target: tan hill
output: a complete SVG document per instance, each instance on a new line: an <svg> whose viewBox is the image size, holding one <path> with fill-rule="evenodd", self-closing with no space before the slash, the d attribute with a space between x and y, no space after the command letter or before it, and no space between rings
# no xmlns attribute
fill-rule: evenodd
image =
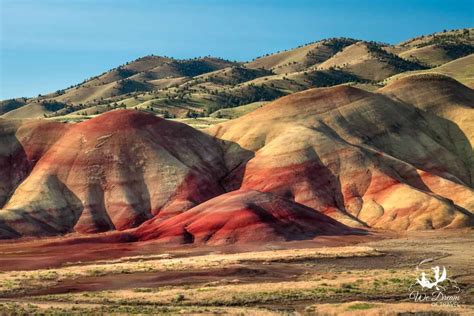
<svg viewBox="0 0 474 316"><path fill-rule="evenodd" d="M282 74L258 78L247 82L238 87L237 88L253 85L254 86L269 88L280 91L284 94L288 94L316 87L324 87L336 85L343 83L354 82L359 81L359 78L346 72L333 69L328 70L310 70L299 72L294 72L287 75Z"/></svg>
<svg viewBox="0 0 474 316"><path fill-rule="evenodd" d="M68 104L91 103L96 103L100 100L136 92L148 91L153 89L153 85L145 82L141 82L129 78L125 79L121 79L109 83L94 85L89 85L89 84L82 86L77 89L70 90L63 94L54 98L54 99Z"/></svg>
<svg viewBox="0 0 474 316"><path fill-rule="evenodd" d="M195 80L189 81L185 86L190 86L207 83L210 85L207 89L212 89L213 85L216 89L217 88L225 86L234 86L238 84L246 82L261 77L268 76L273 74L271 71L262 69L252 69L240 66L233 66L235 67L226 68L213 72L204 74L196 77Z"/></svg>
<svg viewBox="0 0 474 316"><path fill-rule="evenodd" d="M387 84L388 83L394 80L407 76L415 74L440 74L448 76L455 79L460 82L472 88L474 87L474 53L465 57L459 58L435 68L425 70L415 71L411 71L399 74L386 79Z"/></svg>
<svg viewBox="0 0 474 316"><path fill-rule="evenodd" d="M140 82L146 82L152 80L182 77L191 77L195 76L234 65L236 64L222 59L208 57L185 60L179 60L165 57L153 56L146 56L112 70L90 80L85 82L82 86L98 86L125 79L129 79Z"/></svg>
<svg viewBox="0 0 474 316"><path fill-rule="evenodd" d="M268 103L267 101L264 101L260 102L255 102L244 105L231 108L226 108L218 110L215 112L211 113L210 117L221 118L233 119L242 116L255 110L263 106Z"/></svg>
<svg viewBox="0 0 474 316"><path fill-rule="evenodd" d="M464 152L453 143L453 139L468 145L466 137L454 123L405 103L401 103L384 96L345 86L323 89L314 89L284 97L253 112L234 120L214 126L208 131L212 135L238 144L245 149L255 152L255 156L243 167L243 177L236 177L235 187L270 192L287 197L307 206L321 211L346 224L395 229L426 229L472 225L472 216L464 210L474 210L474 194L471 188L470 169L463 159Z"/></svg>
<svg viewBox="0 0 474 316"><path fill-rule="evenodd" d="M432 44L434 45L425 46L418 48L413 48L403 52L398 55L405 59L413 61L430 67L434 67L442 65L446 63L454 60L474 53L474 45L458 44L457 45L453 44L452 45L446 44Z"/></svg>
<svg viewBox="0 0 474 316"><path fill-rule="evenodd" d="M404 41L396 46L403 47L410 47L408 48L417 47L422 47L431 45L436 44L472 44L474 37L474 28L463 28L454 30L439 32L427 35L423 35Z"/></svg>
<svg viewBox="0 0 474 316"><path fill-rule="evenodd" d="M345 47L356 42L356 40L343 38L337 38L333 39L329 39L306 45L290 50L273 54L269 54L263 57L258 58L246 64L246 67L251 68L261 68L271 70L276 74L280 74L304 70L317 65L328 59Z"/></svg>
<svg viewBox="0 0 474 316"><path fill-rule="evenodd" d="M319 65L317 69L331 69L336 68L352 74L361 79L375 81L379 81L398 73L411 70L423 69L419 64L402 59L397 56L382 49L381 46L375 43L362 42L358 42L345 48L334 56Z"/></svg>
<svg viewBox="0 0 474 316"><path fill-rule="evenodd" d="M401 43L397 45L384 47L384 49L405 59L413 61L429 67L435 67L465 56L474 53L474 29L470 28L447 31L420 36Z"/></svg>
<svg viewBox="0 0 474 316"><path fill-rule="evenodd" d="M111 97L123 95L134 92L149 91L155 88L154 83L159 87L167 86L166 80L173 82L173 78L191 77L233 65L234 63L220 59L214 58L205 58L186 60L177 60L154 56L147 56L113 70L104 74L77 87L68 90L63 94L57 97L56 100L74 104L81 103L85 103Z"/></svg>
<svg viewBox="0 0 474 316"><path fill-rule="evenodd" d="M168 89L162 94L153 95L147 94L136 96L118 103L119 105L125 103L127 107L151 110L152 107L159 108L162 114L164 110L174 116L181 117L193 112L199 116L209 115L223 108L228 109L251 103L273 100L281 96L313 87L322 87L357 81L357 77L342 71L334 70L311 70L292 73L288 75L272 75L256 76L253 80L243 81L241 76L235 76L235 73L241 73L243 69L238 67L239 71L232 71L228 70L201 76L187 82L175 88ZM247 70L243 73L263 74L261 70ZM85 113L92 114L97 111L97 107L93 106ZM226 77L222 78L223 73L229 73ZM104 105L99 111L107 110Z"/></svg>
<svg viewBox="0 0 474 316"><path fill-rule="evenodd" d="M146 57L139 58L131 62L125 64L86 81L81 85L86 86L93 86L102 85L121 80L132 77L145 72L153 72L153 70L160 67L166 69L166 66L173 62L173 59L165 57L155 56L144 56ZM175 74L174 72L170 71L163 71L163 76L171 76Z"/></svg>
<svg viewBox="0 0 474 316"><path fill-rule="evenodd" d="M391 81L386 87L378 90L386 95L398 100L411 104L428 112L433 113L456 123L471 141L474 141L474 116L472 114L474 110L474 91L461 84L457 81L449 77L436 74L415 74Z"/></svg>
<svg viewBox="0 0 474 316"><path fill-rule="evenodd" d="M26 100L24 105L19 105L14 108L27 107L6 116L12 118L40 117L44 115L62 115L91 107L95 110L86 111L86 113L97 112L95 106L121 100L143 92L166 88L178 85L198 75L238 64L218 58L207 57L184 60L178 60L164 57L152 56L146 56L90 79L82 83L64 90L59 90L54 93ZM64 104L63 111L56 110L51 111L41 105L45 102ZM9 111L13 111L13 107L9 106Z"/></svg>
<svg viewBox="0 0 474 316"><path fill-rule="evenodd" d="M451 137L453 145L457 147L457 151L460 159L463 160L471 171L471 180L467 183L472 185L474 182L474 157L472 148L474 147L474 91L468 88L451 78L434 74L418 74L404 77L398 80L395 80L379 91L392 98L415 106L429 113L433 113L450 121L455 123L466 137L468 141Z"/></svg>
<svg viewBox="0 0 474 316"><path fill-rule="evenodd" d="M36 101L25 104L3 114L3 118L15 119L38 118L42 118L46 115L53 115L58 112L69 107L65 103L53 100L45 100L41 101Z"/></svg>

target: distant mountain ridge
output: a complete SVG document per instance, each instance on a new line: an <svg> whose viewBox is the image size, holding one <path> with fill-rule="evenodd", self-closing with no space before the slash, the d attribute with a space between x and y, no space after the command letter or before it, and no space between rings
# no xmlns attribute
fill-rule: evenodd
<svg viewBox="0 0 474 316"><path fill-rule="evenodd" d="M22 118L94 115L118 108L134 108L153 112L159 116L176 117L208 116L222 108L231 108L261 101L271 101L281 96L311 88L347 84L374 90L385 84L384 79L407 72L430 70L456 60L465 61L465 57L474 53L474 28L442 32L414 38L396 45L364 41L348 38L338 38L326 39L281 52L266 55L247 62L235 62L213 57L204 57L185 60L150 55L132 61L71 87L33 98L19 98L0 102L0 116L7 118Z"/></svg>

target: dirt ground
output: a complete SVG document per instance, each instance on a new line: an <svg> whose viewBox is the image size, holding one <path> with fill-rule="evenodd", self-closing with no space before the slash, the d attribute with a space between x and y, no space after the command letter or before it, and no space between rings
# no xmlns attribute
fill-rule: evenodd
<svg viewBox="0 0 474 316"><path fill-rule="evenodd" d="M323 237L315 240L258 245L164 248L152 243L102 243L93 238L73 236L40 240L13 241L0 244L0 314L108 314L178 314L325 315L381 315L418 313L422 315L474 314L474 247L474 235L471 229L403 233L375 232L367 236L343 237ZM420 273L416 267L425 259L428 267L445 267L449 278L457 282L459 291L447 286L445 294L460 299L453 304L414 301L410 296L410 290Z"/></svg>

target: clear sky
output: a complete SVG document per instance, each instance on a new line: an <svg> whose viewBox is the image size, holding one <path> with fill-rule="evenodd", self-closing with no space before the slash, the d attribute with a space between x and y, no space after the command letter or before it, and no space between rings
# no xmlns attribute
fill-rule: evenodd
<svg viewBox="0 0 474 316"><path fill-rule="evenodd" d="M308 1L300 0L275 1L201 0L187 1L101 0L0 0L0 99L23 96L27 97L58 90L136 58L149 54L164 55L182 58L210 55L241 61L324 38L341 36L395 43L414 36L455 28L474 27L474 0L331 0Z"/></svg>

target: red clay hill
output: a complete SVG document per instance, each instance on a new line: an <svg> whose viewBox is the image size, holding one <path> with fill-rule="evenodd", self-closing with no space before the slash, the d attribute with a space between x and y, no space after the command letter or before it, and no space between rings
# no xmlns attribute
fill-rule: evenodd
<svg viewBox="0 0 474 316"><path fill-rule="evenodd" d="M411 230L466 227L473 225L474 193L473 189L472 138L469 125L460 120L459 113L472 114L472 91L450 79L436 78L449 81L440 89L432 89L430 94L442 101L425 107L415 91L406 92L403 83L396 83L373 93L346 86L314 89L284 97L240 118L217 125L203 132L182 124L137 111L123 110L111 111L83 123L65 124L42 120L22 121L0 121L0 238L53 235L70 232L91 233L116 230L123 231L138 240L158 240L164 243L182 243L215 244L311 239L321 235L360 234L360 228ZM463 94L444 105L442 100L458 95ZM418 84L424 78L411 78Z"/></svg>
<svg viewBox="0 0 474 316"><path fill-rule="evenodd" d="M358 232L312 209L277 195L249 190L238 190L221 195L167 220L153 219L139 227L133 235L141 240L156 239L164 243L192 243L214 245L242 242L261 242L311 239L317 236L326 235L334 235L353 234Z"/></svg>
<svg viewBox="0 0 474 316"><path fill-rule="evenodd" d="M33 136L20 134L23 125L17 126L16 137L12 136L16 127L5 122L9 141L18 145L9 152L3 153L0 161L11 171L2 178L2 182L14 182L3 190L3 201L7 200L0 212L0 219L3 230L2 238L26 235L48 235L74 231L91 233L116 229L121 230L134 227L155 216L166 217L183 211L224 192L219 181L227 172L218 141L186 125L158 118L152 115L134 111L117 110L79 124L61 124L56 127L55 141L48 142L44 140L51 128L48 121ZM19 161L12 156L23 156Z"/></svg>

